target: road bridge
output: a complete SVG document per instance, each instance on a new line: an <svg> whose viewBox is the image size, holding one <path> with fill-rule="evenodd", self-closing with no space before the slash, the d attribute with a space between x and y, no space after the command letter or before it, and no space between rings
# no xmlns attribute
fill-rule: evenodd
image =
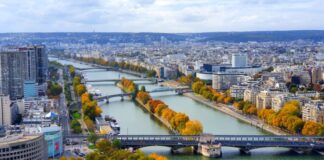
<svg viewBox="0 0 324 160"><path fill-rule="evenodd" d="M85 82L117 82L121 80L122 79L118 79L119 78L115 79L107 79L91 80L87 80L86 78ZM156 78L129 78L127 79L135 82L136 81L150 81L155 83L157 81Z"/></svg>
<svg viewBox="0 0 324 160"><path fill-rule="evenodd" d="M82 67L78 68L77 67L75 68L81 71L83 70L98 69L104 69L108 71L118 71L120 72L129 74L141 77L145 76L145 74L144 73L140 73L124 69L118 68L120 67L115 67L107 66L91 63L80 61L72 59L68 59L77 63L88 65L93 67L85 68L80 68Z"/></svg>
<svg viewBox="0 0 324 160"><path fill-rule="evenodd" d="M182 94L187 92L191 92L193 91L187 88L172 88L162 87L164 88L159 88L151 90L152 91L146 91L149 93L167 92L171 92L173 91L178 94ZM97 97L93 98L96 99L98 101L106 101L106 103L109 103L109 99L112 98L117 97L121 97L121 100L124 100L124 97L127 96L135 96L134 93L123 93L119 94L109 95L105 96Z"/></svg>
<svg viewBox="0 0 324 160"><path fill-rule="evenodd" d="M144 147L155 146L163 146L173 148L192 147L196 147L200 144L207 144L216 145L221 144L221 146L239 148L243 153L247 153L252 149L272 147L281 147L288 148L292 149L296 151L308 151L313 150L317 151L322 152L324 151L324 136L284 136L262 135L200 135L194 136L172 135L123 135L111 136L101 135L100 138L105 138L111 140L119 140L122 148L132 148L136 149ZM68 135L64 138L86 138L86 136L70 136Z"/></svg>

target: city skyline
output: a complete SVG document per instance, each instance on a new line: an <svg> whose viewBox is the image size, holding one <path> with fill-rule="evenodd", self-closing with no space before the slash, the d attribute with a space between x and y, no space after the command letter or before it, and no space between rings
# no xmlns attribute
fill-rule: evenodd
<svg viewBox="0 0 324 160"><path fill-rule="evenodd" d="M34 0L22 3L19 1L0 1L0 32L90 32L94 31L99 32L163 32L167 33L200 32L257 31L296 30L323 30L324 22L322 22L324 9L322 0L290 0L286 1L270 0L238 0L228 1L222 0L218 1L206 0L199 1L189 0L180 0L176 1L166 0L139 0L105 1L101 0L91 1L54 1L50 0L42 1ZM41 6L36 9L35 6Z"/></svg>

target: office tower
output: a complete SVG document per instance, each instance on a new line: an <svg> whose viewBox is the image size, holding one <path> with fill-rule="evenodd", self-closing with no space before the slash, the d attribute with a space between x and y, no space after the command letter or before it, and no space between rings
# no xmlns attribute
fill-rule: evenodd
<svg viewBox="0 0 324 160"><path fill-rule="evenodd" d="M46 82L47 78L48 66L48 56L46 51L46 47L43 45L38 45L33 47L35 51L36 55L36 82L40 85Z"/></svg>
<svg viewBox="0 0 324 160"><path fill-rule="evenodd" d="M0 95L0 126L3 125L10 125L12 124L11 109L11 101L9 97L9 95Z"/></svg>
<svg viewBox="0 0 324 160"><path fill-rule="evenodd" d="M243 54L233 54L232 57L232 67L247 67L247 55Z"/></svg>
<svg viewBox="0 0 324 160"><path fill-rule="evenodd" d="M17 49L7 49L6 51L0 52L0 94L9 95L11 99L15 99L23 97L23 83L26 78L26 73L28 72L28 68L26 64L27 55L23 52L19 52L19 50Z"/></svg>
<svg viewBox="0 0 324 160"><path fill-rule="evenodd" d="M25 54L25 80L34 81L36 80L36 53L34 49L33 48L23 47L24 48L19 48L19 52L22 52L20 53Z"/></svg>
<svg viewBox="0 0 324 160"><path fill-rule="evenodd" d="M24 84L29 87L28 91L34 92L33 89L36 88L30 84L34 83L36 86L38 82L39 86L40 85L45 83L47 78L48 57L45 51L45 46L31 46L27 47L8 47L3 49L0 53L0 94L10 95L10 99L18 99L24 97Z"/></svg>

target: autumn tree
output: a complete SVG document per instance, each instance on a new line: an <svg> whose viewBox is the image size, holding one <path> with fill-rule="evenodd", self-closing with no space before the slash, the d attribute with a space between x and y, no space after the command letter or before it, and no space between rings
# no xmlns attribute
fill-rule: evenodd
<svg viewBox="0 0 324 160"><path fill-rule="evenodd" d="M232 103L233 99L232 97L228 96L226 96L223 100L224 103L227 104Z"/></svg>
<svg viewBox="0 0 324 160"><path fill-rule="evenodd" d="M163 115L162 114L162 111L167 108L169 107L165 104L158 104L157 107L156 107L154 112L159 116Z"/></svg>
<svg viewBox="0 0 324 160"><path fill-rule="evenodd" d="M159 155L155 153L153 153L149 155L149 157L154 159L155 160L168 160L166 157Z"/></svg>
<svg viewBox="0 0 324 160"><path fill-rule="evenodd" d="M87 127L89 131L94 131L95 129L95 125L93 121L94 120L91 120L88 116L84 116L83 120Z"/></svg>
<svg viewBox="0 0 324 160"><path fill-rule="evenodd" d="M86 92L86 88L85 85L81 84L78 84L75 89L77 95L80 96L84 93Z"/></svg>
<svg viewBox="0 0 324 160"><path fill-rule="evenodd" d="M175 112L169 108L164 108L166 109L162 110L162 118L168 121L169 123L174 116L175 114Z"/></svg>
<svg viewBox="0 0 324 160"><path fill-rule="evenodd" d="M185 127L185 128L181 130L181 134L186 135L198 135L202 133L203 132L203 128L200 122L195 120L193 121L190 120L186 122Z"/></svg>
<svg viewBox="0 0 324 160"><path fill-rule="evenodd" d="M319 135L321 127L321 125L317 123L311 121L307 121L304 126L302 130L302 134L305 135L310 136L314 136Z"/></svg>
<svg viewBox="0 0 324 160"><path fill-rule="evenodd" d="M204 82L200 81L198 81L192 84L192 89L195 93L199 93L200 89L204 86Z"/></svg>
<svg viewBox="0 0 324 160"><path fill-rule="evenodd" d="M72 81L72 84L74 88L81 83L81 77L79 76L75 76Z"/></svg>
<svg viewBox="0 0 324 160"><path fill-rule="evenodd" d="M91 101L91 97L90 93L86 92L85 94L84 92L81 96L81 103L84 104Z"/></svg>
<svg viewBox="0 0 324 160"><path fill-rule="evenodd" d="M155 155L152 157L146 155L142 152L141 151L131 152L130 151L117 148L113 147L112 143L109 141L105 139L103 139L101 140L96 142L96 150L88 154L87 153L86 160L104 160L108 159L117 160L127 160L125 159L134 160L166 160L164 159L159 159L157 158L162 158L161 156Z"/></svg>
<svg viewBox="0 0 324 160"><path fill-rule="evenodd" d="M152 99L148 101L148 105L150 109L151 112L154 113L155 113L155 111L156 107L160 104L164 104L165 103L160 100L154 100Z"/></svg>
<svg viewBox="0 0 324 160"><path fill-rule="evenodd" d="M139 91L141 92L138 92L136 97L144 104L145 104L151 99L150 95L146 92Z"/></svg>
<svg viewBox="0 0 324 160"><path fill-rule="evenodd" d="M175 114L173 118L172 116L171 122L170 120L172 128L176 129L177 131L181 131L185 126L186 122L189 121L189 117L186 114L179 112Z"/></svg>
<svg viewBox="0 0 324 160"><path fill-rule="evenodd" d="M123 89L127 92L134 92L136 88L136 86L134 82L123 77L119 83L123 86Z"/></svg>

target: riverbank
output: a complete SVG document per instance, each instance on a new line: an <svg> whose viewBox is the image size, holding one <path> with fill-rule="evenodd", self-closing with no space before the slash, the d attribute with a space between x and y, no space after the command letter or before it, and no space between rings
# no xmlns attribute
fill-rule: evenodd
<svg viewBox="0 0 324 160"><path fill-rule="evenodd" d="M135 103L141 107L146 111L150 113L150 115L151 115L155 118L167 128L170 129L168 130L174 134L179 134L178 132L172 129L171 125L160 117L150 111L150 109L138 99L136 97L135 102Z"/></svg>
<svg viewBox="0 0 324 160"><path fill-rule="evenodd" d="M139 106L149 113L151 115L162 124L167 128L168 128L169 131L174 134L178 134L177 131L173 130L170 124L164 120L162 118L151 112L149 107L141 102L138 98L135 98L135 104ZM123 92L127 93L131 93L128 91L127 91L125 87L119 82L116 86L120 88Z"/></svg>
<svg viewBox="0 0 324 160"><path fill-rule="evenodd" d="M184 93L183 95L192 99L196 101L206 105L212 108L227 114L244 122L259 128L275 135L289 135L289 133L282 131L281 130L269 125L254 117L250 117L243 115L240 113L236 112L234 108L230 108L226 105L212 102L200 96L193 93Z"/></svg>

